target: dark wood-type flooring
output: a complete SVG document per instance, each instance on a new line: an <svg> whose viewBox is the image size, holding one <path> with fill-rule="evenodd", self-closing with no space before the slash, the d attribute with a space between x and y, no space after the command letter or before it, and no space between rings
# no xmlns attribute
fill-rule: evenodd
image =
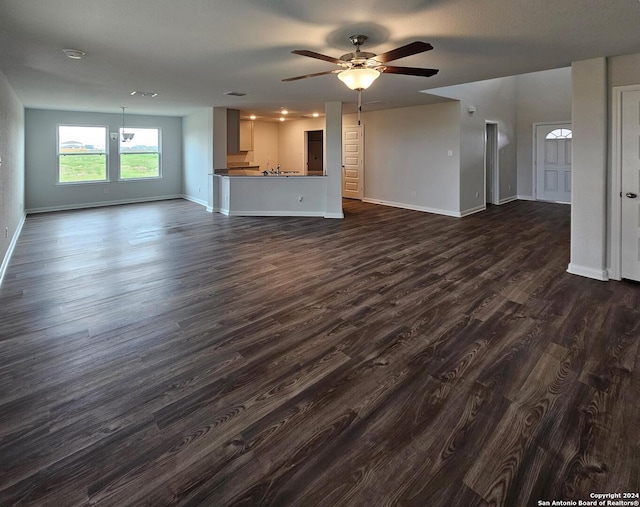
<svg viewBox="0 0 640 507"><path fill-rule="evenodd" d="M345 219L224 217L184 200L169 201L28 216L0 291L0 505L72 506L187 505L357 506L408 505L433 507L534 506L541 500L589 500L589 493L640 491L640 286L630 282L599 282L565 273L569 259L570 207L522 200L461 219L345 201Z"/></svg>

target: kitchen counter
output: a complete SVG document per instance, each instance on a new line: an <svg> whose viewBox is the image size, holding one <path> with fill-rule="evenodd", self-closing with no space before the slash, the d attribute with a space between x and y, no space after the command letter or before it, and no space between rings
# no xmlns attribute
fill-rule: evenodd
<svg viewBox="0 0 640 507"><path fill-rule="evenodd" d="M219 169L214 169L214 174L221 175L250 175L259 175L261 174L259 165L248 165L246 166L233 166L225 168Z"/></svg>
<svg viewBox="0 0 640 507"><path fill-rule="evenodd" d="M213 205L211 210L230 216L311 216L326 217L325 207L327 176L309 176L302 174L270 174L265 176L259 171L252 175L228 174L221 174L219 169L210 174L211 182L211 201Z"/></svg>
<svg viewBox="0 0 640 507"><path fill-rule="evenodd" d="M212 172L215 176L236 177L254 177L258 176L263 177L312 177L326 177L323 175L311 175L303 174L299 171L282 171L279 173L269 172L265 176L264 171L253 169L243 169L232 167L233 168L216 169ZM259 165L254 167L259 169Z"/></svg>

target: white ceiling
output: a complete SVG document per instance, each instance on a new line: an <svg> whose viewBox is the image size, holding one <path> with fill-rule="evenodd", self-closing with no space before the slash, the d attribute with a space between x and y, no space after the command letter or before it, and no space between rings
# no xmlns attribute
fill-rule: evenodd
<svg viewBox="0 0 640 507"><path fill-rule="evenodd" d="M332 74L288 83L280 82L284 78L334 69L331 63L291 54L292 49L307 49L337 57L352 50L348 36L361 33L370 37L363 49L378 54L419 39L432 44L435 50L396 61L392 65L439 68L441 73L431 78L384 74L363 94L364 110L406 106L441 100L418 91L467 82L568 66L575 60L640 52L640 1L634 0L173 0L0 0L0 67L26 108L37 108L118 113L123 105L129 113L181 116L207 106L227 106L267 116L286 106L294 116L324 110L324 101L343 101L351 111L357 97ZM79 49L87 53L81 61L65 57L62 48ZM154 99L129 96L133 90L158 92ZM227 90L247 93L246 97L226 97Z"/></svg>

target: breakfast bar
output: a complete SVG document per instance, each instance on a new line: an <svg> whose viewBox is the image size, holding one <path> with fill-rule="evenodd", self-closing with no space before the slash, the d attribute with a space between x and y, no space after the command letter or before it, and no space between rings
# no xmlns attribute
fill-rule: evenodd
<svg viewBox="0 0 640 507"><path fill-rule="evenodd" d="M311 176L292 173L273 174L253 173L256 175L243 175L229 174L223 170L217 170L209 174L209 187L211 206L210 211L217 212L230 216L301 216L335 218L342 218L326 213L327 176Z"/></svg>

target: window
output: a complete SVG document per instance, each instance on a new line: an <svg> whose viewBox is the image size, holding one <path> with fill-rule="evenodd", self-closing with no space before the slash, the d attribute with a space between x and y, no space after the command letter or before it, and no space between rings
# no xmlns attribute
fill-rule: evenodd
<svg viewBox="0 0 640 507"><path fill-rule="evenodd" d="M155 128L131 128L127 127L124 130L127 134L133 134L133 138L127 141L123 141L123 129L120 128L120 180L134 179L157 178L161 176L159 144L160 136L160 130Z"/></svg>
<svg viewBox="0 0 640 507"><path fill-rule="evenodd" d="M75 183L84 182L107 181L107 127L93 126L58 125L58 183Z"/></svg>
<svg viewBox="0 0 640 507"><path fill-rule="evenodd" d="M547 134L546 139L571 139L572 137L572 131L568 129L559 128L561 129L556 129Z"/></svg>

